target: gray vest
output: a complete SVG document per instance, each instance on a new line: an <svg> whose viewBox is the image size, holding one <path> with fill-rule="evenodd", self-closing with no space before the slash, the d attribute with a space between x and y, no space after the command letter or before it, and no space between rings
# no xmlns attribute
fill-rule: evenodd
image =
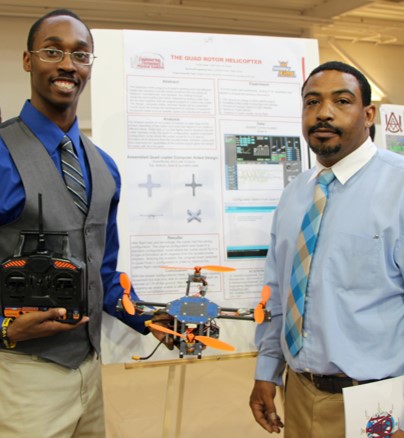
<svg viewBox="0 0 404 438"><path fill-rule="evenodd" d="M71 368L77 368L85 358L92 346L99 354L102 310L104 293L100 272L104 254L109 207L116 188L115 182L102 157L89 139L82 134L81 138L88 161L91 175L92 192L88 215L83 222L83 216L73 202L72 197L68 192L62 178L45 148L22 121L16 117L0 126L0 135L6 144L22 180L25 192L25 205L21 215L16 221L0 227L0 260L6 259L14 253L21 230L38 230L38 193L42 193L44 231L68 232L71 256L86 263L87 273L86 284L88 295L89 323L71 331L60 333L49 337L17 342L16 351L41 357ZM46 240L47 249L60 253L60 239L52 238Z"/></svg>

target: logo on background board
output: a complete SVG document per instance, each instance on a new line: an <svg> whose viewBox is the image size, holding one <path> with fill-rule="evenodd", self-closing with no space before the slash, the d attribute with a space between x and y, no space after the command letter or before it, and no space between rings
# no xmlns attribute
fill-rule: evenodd
<svg viewBox="0 0 404 438"><path fill-rule="evenodd" d="M393 133L403 132L402 131L402 120L401 116L397 116L393 111L389 115L385 114L386 131Z"/></svg>
<svg viewBox="0 0 404 438"><path fill-rule="evenodd" d="M278 65L274 65L272 69L273 71L277 71L278 73L278 77L296 78L296 72L288 65L289 61L278 61Z"/></svg>
<svg viewBox="0 0 404 438"><path fill-rule="evenodd" d="M160 55L156 53L144 53L140 55L136 55L130 58L130 64L131 68L138 69L164 69L164 58Z"/></svg>

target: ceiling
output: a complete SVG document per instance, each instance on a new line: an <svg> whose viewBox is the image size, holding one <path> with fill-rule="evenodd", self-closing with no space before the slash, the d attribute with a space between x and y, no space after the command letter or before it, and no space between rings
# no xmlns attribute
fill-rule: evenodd
<svg viewBox="0 0 404 438"><path fill-rule="evenodd" d="M61 1L31 0L0 0L0 17L15 17L34 18L43 15L46 11L58 8L69 8L79 14L90 26L101 25L105 28L147 29L154 30L209 32L317 38L321 44L330 41L343 40L353 42L366 42L378 45L404 45L404 0L218 0L65 0Z"/></svg>

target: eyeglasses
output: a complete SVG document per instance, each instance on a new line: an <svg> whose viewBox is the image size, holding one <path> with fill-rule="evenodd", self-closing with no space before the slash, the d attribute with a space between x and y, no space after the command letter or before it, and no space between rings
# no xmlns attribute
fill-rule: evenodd
<svg viewBox="0 0 404 438"><path fill-rule="evenodd" d="M61 62L64 58L66 54L70 55L72 62L77 65L87 66L91 65L96 57L93 53L79 51L71 52L65 52L61 50L57 49L48 49L44 48L36 51L31 50L30 53L34 53L39 55L40 60L45 62L56 63Z"/></svg>

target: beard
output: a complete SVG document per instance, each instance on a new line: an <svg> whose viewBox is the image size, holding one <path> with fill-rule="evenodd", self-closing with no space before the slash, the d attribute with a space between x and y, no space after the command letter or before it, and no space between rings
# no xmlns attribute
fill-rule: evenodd
<svg viewBox="0 0 404 438"><path fill-rule="evenodd" d="M315 145L309 142L308 144L313 153L319 156L331 156L339 153L341 149L341 143L333 146L328 146L325 144L328 140L320 141L319 139L320 143ZM314 133L317 129L327 129L330 131L335 133L340 136L343 134L342 130L339 128L334 126L327 122L320 122L313 126L309 129L308 134Z"/></svg>
<svg viewBox="0 0 404 438"><path fill-rule="evenodd" d="M341 144L339 144L332 146L327 146L322 144L318 145L314 145L310 143L309 142L309 146L311 150L315 155L324 157L331 156L335 155L339 153L341 149Z"/></svg>

